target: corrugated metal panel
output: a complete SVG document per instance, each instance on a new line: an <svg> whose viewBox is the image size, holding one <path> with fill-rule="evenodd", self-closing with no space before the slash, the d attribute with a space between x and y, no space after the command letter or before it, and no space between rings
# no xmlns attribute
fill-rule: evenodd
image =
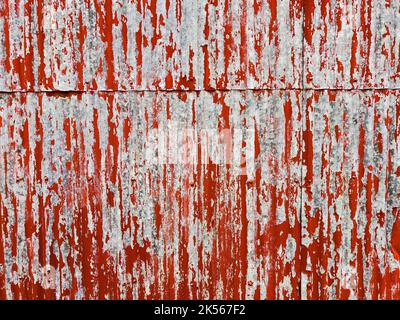
<svg viewBox="0 0 400 320"><path fill-rule="evenodd" d="M17 90L111 90L166 89L299 88L301 80L302 46L302 13L301 0L267 1L255 1L240 0L236 1L160 0L124 1L98 0L46 0L42 1L6 0L1 3L0 28L0 73L5 74L0 79L0 91Z"/></svg>
<svg viewBox="0 0 400 320"><path fill-rule="evenodd" d="M17 94L1 96L1 205L2 226L0 263L3 267L0 280L1 298L32 298L36 297L81 298L299 298L298 277L300 270L300 145L301 141L300 92L236 92L221 93L124 93L55 95L51 94ZM40 279L46 265L54 268L54 290L42 290ZM161 151L169 149L170 156Z"/></svg>
<svg viewBox="0 0 400 320"><path fill-rule="evenodd" d="M305 61L304 70L304 79L306 88L321 88L330 89L343 88L347 89L356 88L377 88L400 89L400 2L391 0L386 1L378 0L340 0L336 1L318 0L305 0L304 5L304 50Z"/></svg>
<svg viewBox="0 0 400 320"><path fill-rule="evenodd" d="M0 299L71 298L124 298L271 299L400 298L400 151L399 42L400 14L398 1L248 0L223 1L189 0L94 1L84 0L3 0L0 4Z"/></svg>
<svg viewBox="0 0 400 320"><path fill-rule="evenodd" d="M302 226L303 263L302 296L306 298L345 299L351 298L386 299L400 299L399 260L400 196L400 142L399 138L400 120L400 98L399 91L379 90L377 91L312 91L307 93L304 116L304 151L303 162L305 166L303 195Z"/></svg>

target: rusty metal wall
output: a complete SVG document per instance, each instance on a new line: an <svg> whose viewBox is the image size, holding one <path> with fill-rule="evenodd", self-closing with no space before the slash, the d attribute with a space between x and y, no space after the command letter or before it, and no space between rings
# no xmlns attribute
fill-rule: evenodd
<svg viewBox="0 0 400 320"><path fill-rule="evenodd" d="M396 0L230 0L2 0L0 4L0 299L400 299L400 3Z"/></svg>

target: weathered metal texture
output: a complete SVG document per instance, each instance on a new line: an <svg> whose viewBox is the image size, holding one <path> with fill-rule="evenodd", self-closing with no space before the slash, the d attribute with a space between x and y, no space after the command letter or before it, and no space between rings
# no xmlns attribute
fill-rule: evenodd
<svg viewBox="0 0 400 320"><path fill-rule="evenodd" d="M301 142L300 91L242 92L208 93L120 93L86 94L7 94L0 96L1 141L0 158L0 218L2 222L0 236L0 298L134 298L226 298L299 298L300 252L300 200ZM46 290L46 271L52 272L54 276ZM164 143L169 145L169 149L162 149Z"/></svg>
<svg viewBox="0 0 400 320"><path fill-rule="evenodd" d="M400 61L400 5L398 1L250 0L221 1L191 0L92 1L86 0L1 0L0 13L0 299L66 298L71 299L97 298L300 299L400 298L400 98L399 93Z"/></svg>
<svg viewBox="0 0 400 320"><path fill-rule="evenodd" d="M317 299L400 299L400 239L399 235L400 227L400 96L398 91L379 90L377 91L311 91L306 94L303 118L304 124L304 147L303 151L304 181L302 205L302 297Z"/></svg>
<svg viewBox="0 0 400 320"><path fill-rule="evenodd" d="M299 88L301 83L302 55L302 11L301 0L259 1L238 0L234 1L180 0L176 1L162 0L122 1L100 0L49 0L39 1L17 0L4 0L0 5L0 74L0 91L27 90L128 90L151 89L204 89Z"/></svg>
<svg viewBox="0 0 400 320"><path fill-rule="evenodd" d="M319 0L305 0L304 5L304 82L306 88L323 88L327 89L344 88L348 89L355 88L377 88L400 89L400 2L395 0L339 0L335 1Z"/></svg>

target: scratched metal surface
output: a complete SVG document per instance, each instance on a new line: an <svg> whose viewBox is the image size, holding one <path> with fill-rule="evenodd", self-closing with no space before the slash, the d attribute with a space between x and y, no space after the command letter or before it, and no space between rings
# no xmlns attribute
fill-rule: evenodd
<svg viewBox="0 0 400 320"><path fill-rule="evenodd" d="M400 95L399 91L400 9L398 1L250 0L219 1L211 0L101 0L2 0L0 4L0 299L372 299L400 299Z"/></svg>

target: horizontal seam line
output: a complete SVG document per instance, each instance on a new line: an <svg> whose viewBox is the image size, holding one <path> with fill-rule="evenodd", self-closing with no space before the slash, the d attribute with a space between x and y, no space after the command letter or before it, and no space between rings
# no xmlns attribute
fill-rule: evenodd
<svg viewBox="0 0 400 320"><path fill-rule="evenodd" d="M287 89L283 88L254 88L240 89L236 88L237 89L182 89L143 89L121 90L51 90L53 91L38 90L37 91L31 90L0 91L0 94L14 94L21 93L54 94L58 93L61 94L73 94L96 93L118 93L151 92L181 93L196 92L231 92L252 91L259 92L266 91L339 91L348 92L367 91L399 91L400 88L355 88L351 89L347 88L292 88Z"/></svg>

